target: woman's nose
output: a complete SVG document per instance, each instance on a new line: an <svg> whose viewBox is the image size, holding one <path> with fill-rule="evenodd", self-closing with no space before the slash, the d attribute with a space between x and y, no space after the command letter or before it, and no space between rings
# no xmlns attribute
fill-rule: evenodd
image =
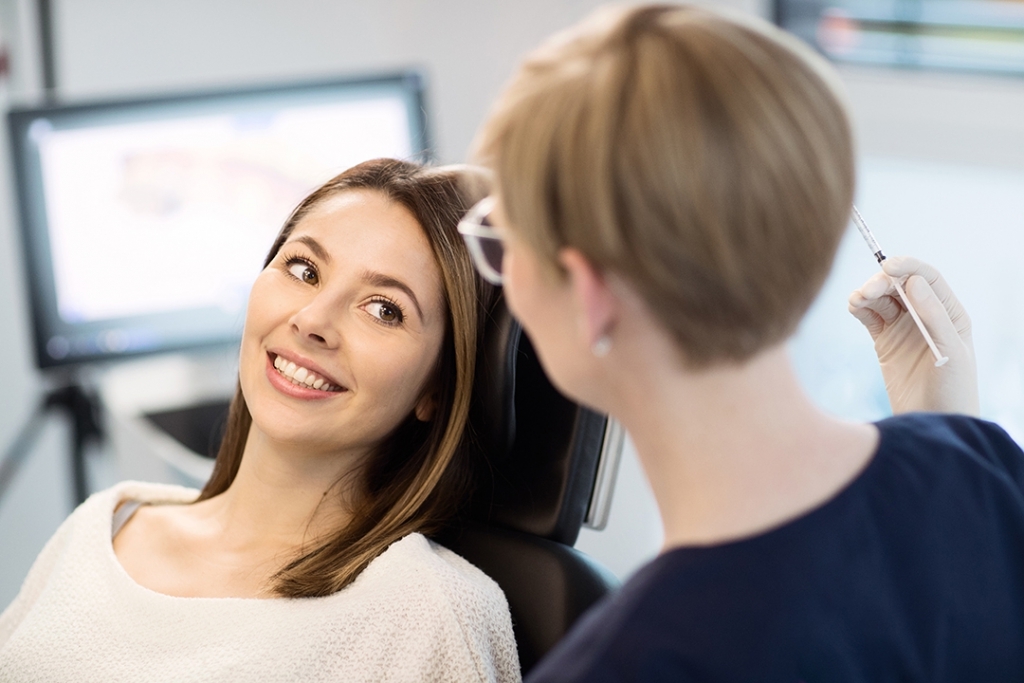
<svg viewBox="0 0 1024 683"><path fill-rule="evenodd" d="M340 341L340 333L338 329L338 322L337 307L329 305L323 296L318 296L294 314L290 321L294 333L303 340L314 345L330 348L336 348Z"/></svg>

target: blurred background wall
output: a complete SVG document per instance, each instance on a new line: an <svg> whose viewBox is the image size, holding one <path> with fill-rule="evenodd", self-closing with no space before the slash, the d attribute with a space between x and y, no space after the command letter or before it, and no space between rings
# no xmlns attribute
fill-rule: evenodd
<svg viewBox="0 0 1024 683"><path fill-rule="evenodd" d="M59 94L64 101L262 83L417 66L428 75L428 110L438 161L465 161L474 132L519 58L547 35L578 20L599 4L596 0L377 0L373 3L350 0L54 0L53 21ZM929 259L943 270L975 318L985 415L1002 421L1018 439L1024 438L1024 291L1016 281L1024 237L1024 79L1014 77L842 66L862 152L858 204L888 253L911 253ZM877 269L863 245L851 238L844 243L831 279L793 343L793 357L809 391L832 412L854 419L877 419L889 411L868 336L846 312L846 295ZM49 423L0 507L0 610L12 599L37 552L71 509L65 458L68 427L56 419ZM6 140L0 147L0 346L5 356L0 373L0 447L6 447L30 414L50 381L33 368ZM654 505L630 447L626 448L607 530L582 532L579 544L624 578L659 549L661 530ZM0 0L0 25L11 57L1 104L38 102L41 86L36 8L31 0ZM117 479L108 453L93 454L91 474L95 488ZM772 8L760 0L715 2L766 16Z"/></svg>
<svg viewBox="0 0 1024 683"><path fill-rule="evenodd" d="M412 66L423 69L427 77L429 122L439 162L465 161L475 130L519 58L546 36L579 20L600 3L595 0L430 0L378 0L371 2L344 0L56 0L52 4L56 78L61 101L140 95L384 71ZM70 510L71 495L66 470L68 427L58 418L50 421L0 506L0 609L12 600L35 555ZM0 163L0 342L5 357L0 376L0 445L6 447L35 407L48 382L33 367L22 268L19 258L7 144L4 140ZM29 0L0 0L0 28L6 38L11 61L3 104L36 104L43 90L36 3ZM93 488L109 484L117 475L109 466L109 454L93 453L91 473ZM622 557L639 557L657 547L659 529L648 524L646 542ZM646 494L639 471L633 462L625 466L623 480ZM737 0L731 4L748 11L762 11L757 0ZM650 517L654 512L646 499L634 508Z"/></svg>

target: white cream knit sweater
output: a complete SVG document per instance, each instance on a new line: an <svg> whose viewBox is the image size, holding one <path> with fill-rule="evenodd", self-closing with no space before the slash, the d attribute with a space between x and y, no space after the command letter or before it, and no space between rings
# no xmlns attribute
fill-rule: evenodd
<svg viewBox="0 0 1024 683"><path fill-rule="evenodd" d="M289 681L520 681L517 655L507 604L501 589L481 571L457 555L418 534L410 534L387 549L347 588L328 597L297 599L184 598L158 594L135 583L121 567L111 546L112 513L122 499L182 504L196 498L194 489L126 482L91 497L65 521L38 557L16 599L0 617L0 680L4 682L94 682Z"/></svg>

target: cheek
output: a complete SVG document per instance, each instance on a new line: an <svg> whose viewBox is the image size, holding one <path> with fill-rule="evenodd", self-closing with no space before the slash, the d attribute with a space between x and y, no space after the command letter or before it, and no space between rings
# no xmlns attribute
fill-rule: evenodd
<svg viewBox="0 0 1024 683"><path fill-rule="evenodd" d="M350 342L351 361L357 372L358 381L368 390L371 386L375 404L386 413L401 413L395 416L401 419L411 410L420 397L435 368L441 347L441 338L413 343L409 340L391 344L375 339L370 338L360 341L358 350L354 347L355 341Z"/></svg>
<svg viewBox="0 0 1024 683"><path fill-rule="evenodd" d="M397 367L393 369L391 380L396 389L396 393L400 393L409 403L415 403L423 393L426 385L431 379L438 361L440 352L440 339L436 343L432 341L417 351L414 358L409 358L401 368Z"/></svg>
<svg viewBox="0 0 1024 683"><path fill-rule="evenodd" d="M503 263L503 272L505 276L504 291L509 308L524 327L548 375L559 389L567 393L572 385L575 374L574 368L579 360L580 354L572 310L573 306L568 285L556 283L553 276L543 271L541 266L533 255L529 253L507 251Z"/></svg>
<svg viewBox="0 0 1024 683"><path fill-rule="evenodd" d="M275 287L270 275L265 270L255 281L251 290L247 306L240 347L240 370L259 373L263 372L264 358L262 351L263 342L271 331L288 317L283 314L280 295L275 296ZM247 376L242 376L242 383L246 383Z"/></svg>
<svg viewBox="0 0 1024 683"><path fill-rule="evenodd" d="M503 289L506 301L510 309L517 318L527 324L531 317L530 305L532 281L526 260L511 249L506 249L503 257L502 268L504 280Z"/></svg>
<svg viewBox="0 0 1024 683"><path fill-rule="evenodd" d="M273 291L270 280L270 275L267 271L263 271L254 282L248 299L245 320L245 332L259 328L266 320L270 314L273 307Z"/></svg>
<svg viewBox="0 0 1024 683"><path fill-rule="evenodd" d="M258 343L265 334L270 326L270 320L273 316L272 297L268 296L267 278L262 274L255 281L251 290L247 305L242 336L241 350L244 359L248 347Z"/></svg>
<svg viewBox="0 0 1024 683"><path fill-rule="evenodd" d="M560 292L549 280L535 256L524 248L520 247L514 251L507 251L503 263L504 285L503 289L509 308L533 339L540 341L563 333L560 329L563 316L560 312Z"/></svg>

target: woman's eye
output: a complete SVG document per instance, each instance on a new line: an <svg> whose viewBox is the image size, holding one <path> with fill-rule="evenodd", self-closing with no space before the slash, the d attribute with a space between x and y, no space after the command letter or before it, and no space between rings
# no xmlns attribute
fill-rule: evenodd
<svg viewBox="0 0 1024 683"><path fill-rule="evenodd" d="M384 323L395 325L400 324L404 319L401 309L396 304L386 301L374 301L369 304L367 308L369 313Z"/></svg>
<svg viewBox="0 0 1024 683"><path fill-rule="evenodd" d="M304 261L297 261L292 261L287 264L287 271L294 277L299 280L308 284L317 284L318 280L318 276L316 270L308 263Z"/></svg>

